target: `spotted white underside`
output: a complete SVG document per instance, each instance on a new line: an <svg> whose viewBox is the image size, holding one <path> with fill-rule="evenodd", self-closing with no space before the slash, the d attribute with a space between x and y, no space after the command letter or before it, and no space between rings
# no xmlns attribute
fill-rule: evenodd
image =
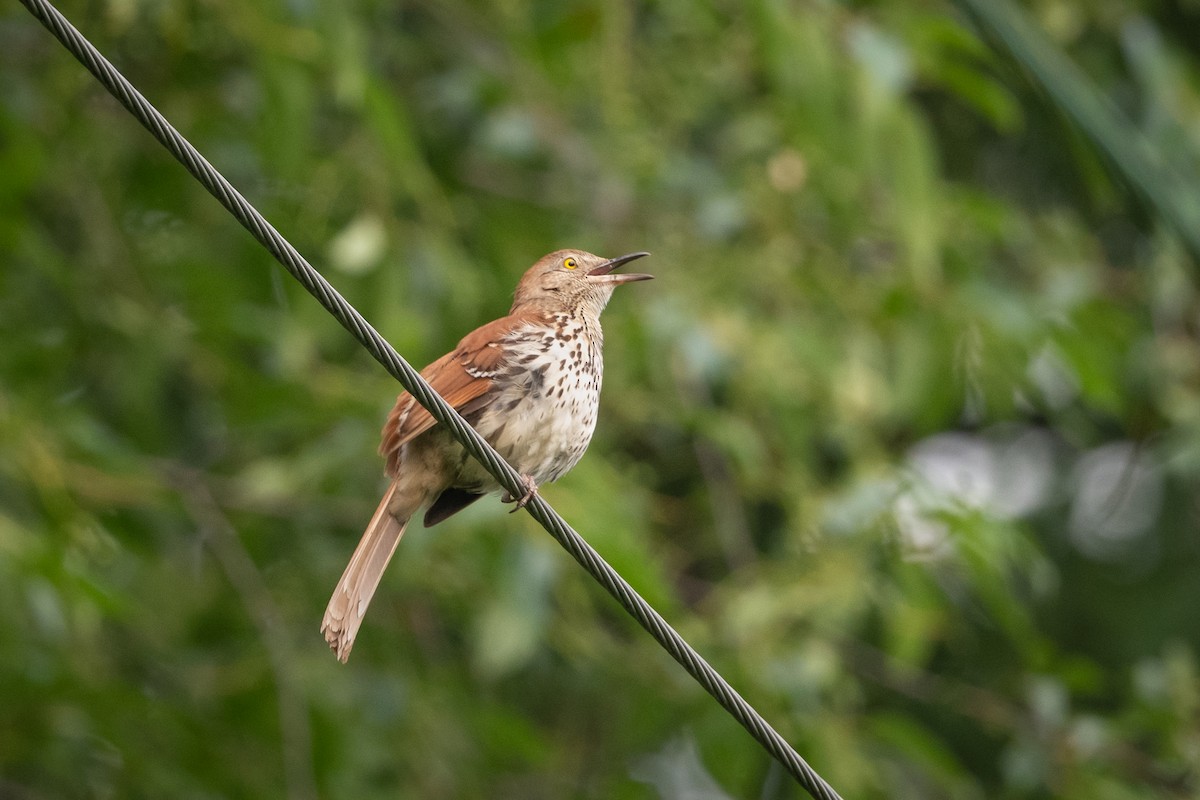
<svg viewBox="0 0 1200 800"><path fill-rule="evenodd" d="M553 317L552 327L526 326L511 333L504 344L508 354L493 376L496 394L474 424L479 432L522 474L532 476L537 484L557 480L579 462L587 448L596 425L602 379L602 337L598 321L564 314ZM465 458L455 485L487 492L498 488L494 480L471 458Z"/></svg>

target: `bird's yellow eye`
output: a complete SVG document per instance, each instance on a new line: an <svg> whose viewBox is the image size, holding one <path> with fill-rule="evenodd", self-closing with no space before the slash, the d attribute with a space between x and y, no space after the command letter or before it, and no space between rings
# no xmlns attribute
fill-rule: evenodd
<svg viewBox="0 0 1200 800"><path fill-rule="evenodd" d="M562 264L564 268L571 270L576 269L578 265L577 260L573 257L568 257L563 260Z"/></svg>

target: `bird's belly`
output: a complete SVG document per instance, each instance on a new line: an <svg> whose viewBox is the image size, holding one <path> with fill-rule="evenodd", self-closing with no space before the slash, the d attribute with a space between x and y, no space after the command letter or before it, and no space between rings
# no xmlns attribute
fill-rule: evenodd
<svg viewBox="0 0 1200 800"><path fill-rule="evenodd" d="M599 355L580 364L566 347L553 347L547 352L536 352L538 356L499 380L501 387L496 397L475 423L475 427L518 472L531 476L538 484L556 480L578 463L590 442L597 420L601 382ZM474 484L482 488L496 488L495 481L472 459L468 459L460 472L459 486Z"/></svg>

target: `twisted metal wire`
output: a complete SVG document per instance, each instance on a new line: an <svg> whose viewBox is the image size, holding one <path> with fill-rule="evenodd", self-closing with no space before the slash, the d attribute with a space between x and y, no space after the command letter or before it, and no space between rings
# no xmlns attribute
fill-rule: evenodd
<svg viewBox="0 0 1200 800"><path fill-rule="evenodd" d="M432 414L487 469L512 496L522 496L527 492L520 475L482 438L298 252L256 209L210 164L48 0L20 0L23 4L65 47L310 293ZM705 690L715 698L813 797L819 800L840 800L840 796L732 686L712 667L540 496L535 495L525 508Z"/></svg>

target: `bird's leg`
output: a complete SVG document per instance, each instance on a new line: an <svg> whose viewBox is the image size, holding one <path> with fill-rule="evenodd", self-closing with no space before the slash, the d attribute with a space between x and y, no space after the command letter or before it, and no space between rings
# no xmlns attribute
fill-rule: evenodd
<svg viewBox="0 0 1200 800"><path fill-rule="evenodd" d="M513 513L525 507L528 503L538 492L538 487L532 475L522 475L521 480L526 489L525 494L518 498L507 492L501 499L502 502L507 503L516 502L515 506L509 513Z"/></svg>

